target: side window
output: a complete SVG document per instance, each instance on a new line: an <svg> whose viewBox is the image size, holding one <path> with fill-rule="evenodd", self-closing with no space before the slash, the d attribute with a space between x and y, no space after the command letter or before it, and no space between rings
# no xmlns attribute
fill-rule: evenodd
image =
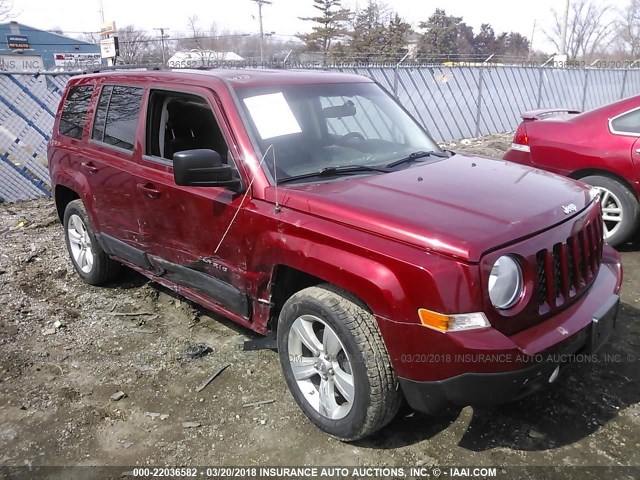
<svg viewBox="0 0 640 480"><path fill-rule="evenodd" d="M59 130L60 134L81 140L86 117L93 91L93 86L77 86L70 89L64 102L59 125Z"/></svg>
<svg viewBox="0 0 640 480"><path fill-rule="evenodd" d="M94 125L92 133L92 139L96 140L103 141L107 110L108 108L113 86L105 86L102 90L95 116Z"/></svg>
<svg viewBox="0 0 640 480"><path fill-rule="evenodd" d="M613 131L620 133L629 133L636 134L640 135L640 109L624 114L612 120L611 125Z"/></svg>
<svg viewBox="0 0 640 480"><path fill-rule="evenodd" d="M99 141L121 148L132 151L135 143L135 136L142 98L143 88L127 86L105 86L102 90L95 117L92 138Z"/></svg>
<svg viewBox="0 0 640 480"><path fill-rule="evenodd" d="M175 152L194 149L211 149L219 153L224 163L228 162L229 150L212 110L206 100L195 95L153 89L150 93L146 130L146 146L145 151L146 155L172 160Z"/></svg>

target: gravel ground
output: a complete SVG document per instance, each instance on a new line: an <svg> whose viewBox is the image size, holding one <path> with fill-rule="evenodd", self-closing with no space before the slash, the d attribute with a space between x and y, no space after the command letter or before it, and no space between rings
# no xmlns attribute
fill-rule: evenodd
<svg viewBox="0 0 640 480"><path fill-rule="evenodd" d="M84 285L71 267L51 200L45 199L0 207L0 465L358 465L615 466L640 466L640 240L623 247L625 278L617 332L597 364L575 365L550 387L516 403L489 409L464 408L433 417L405 411L388 427L370 439L349 445L325 436L308 422L292 400L281 377L276 353L269 351L242 352L242 343L254 334L206 311L130 271L123 280L104 289ZM446 148L500 157L510 142L511 133L447 144ZM183 354L189 346L205 343L214 350L200 359L187 359ZM221 364L231 365L200 393L194 389ZM584 478L583 472L563 472L561 478ZM110 399L117 391L125 394L120 400ZM259 401L271 402L257 406L244 406ZM532 472L531 478L544 478Z"/></svg>

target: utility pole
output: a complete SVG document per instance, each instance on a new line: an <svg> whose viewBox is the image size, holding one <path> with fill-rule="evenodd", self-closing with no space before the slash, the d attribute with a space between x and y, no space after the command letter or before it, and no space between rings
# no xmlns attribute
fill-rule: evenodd
<svg viewBox="0 0 640 480"><path fill-rule="evenodd" d="M535 19L534 18L532 31L529 43L529 50L527 58L529 60L533 51L533 42L535 34L536 28L537 19Z"/></svg>
<svg viewBox="0 0 640 480"><path fill-rule="evenodd" d="M103 24L104 26L105 21L104 12L103 2L102 0L98 0L99 14L100 14L101 28Z"/></svg>
<svg viewBox="0 0 640 480"><path fill-rule="evenodd" d="M564 14L562 21L561 29L560 48L560 55L567 55L566 49L566 45L568 25L570 4L570 0L566 0L566 4Z"/></svg>
<svg viewBox="0 0 640 480"><path fill-rule="evenodd" d="M261 67L264 63L264 56L263 49L264 37L263 22L262 9L263 5L270 5L273 3L269 0L250 0L258 4L259 12L260 37L260 57Z"/></svg>
<svg viewBox="0 0 640 480"><path fill-rule="evenodd" d="M163 67L166 66L165 49L165 45L164 40L169 36L165 37L164 31L170 29L166 27L156 27L158 28L154 28L154 30L160 31L161 48L162 52L162 61Z"/></svg>

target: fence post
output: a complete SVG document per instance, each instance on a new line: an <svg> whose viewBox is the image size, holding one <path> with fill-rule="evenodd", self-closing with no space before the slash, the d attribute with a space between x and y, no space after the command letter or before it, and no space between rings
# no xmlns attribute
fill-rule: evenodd
<svg viewBox="0 0 640 480"><path fill-rule="evenodd" d="M408 51L403 57L396 65L394 69L394 79L393 92L394 96L397 100L398 97L399 79L399 69L400 65L404 62L409 55Z"/></svg>
<svg viewBox="0 0 640 480"><path fill-rule="evenodd" d="M541 101L543 81L544 69L544 67L540 67L539 70L540 74L539 75L539 81L537 99L537 107L535 108L540 109L541 107Z"/></svg>
<svg viewBox="0 0 640 480"><path fill-rule="evenodd" d="M585 111L587 90L589 78L589 70L585 70L585 81L583 91L583 95L582 102L581 111Z"/></svg>
<svg viewBox="0 0 640 480"><path fill-rule="evenodd" d="M626 87L627 77L628 73L628 69L625 69L624 72L622 86L620 94L620 99L622 99L624 98L624 94Z"/></svg>
<svg viewBox="0 0 640 480"><path fill-rule="evenodd" d="M479 86L477 106L476 121L476 129L475 136L478 137L480 136L480 132L481 110L482 101L483 79L483 69L484 68L480 67L479 72Z"/></svg>

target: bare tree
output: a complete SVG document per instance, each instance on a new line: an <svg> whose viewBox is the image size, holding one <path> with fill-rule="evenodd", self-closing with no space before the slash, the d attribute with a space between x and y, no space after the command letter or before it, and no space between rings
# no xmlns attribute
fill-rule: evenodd
<svg viewBox="0 0 640 480"><path fill-rule="evenodd" d="M572 0L570 7L567 30L566 48L569 59L574 60L580 57L584 58L592 56L599 51L605 49L611 44L615 31L615 24L614 11L611 5L594 0ZM552 8L554 22L551 30L544 32L548 39L560 50L563 14Z"/></svg>
<svg viewBox="0 0 640 480"><path fill-rule="evenodd" d="M118 30L118 37L120 54L119 57L120 61L125 64L142 64L148 52L151 40L151 36L144 31L138 29L132 25L129 25Z"/></svg>
<svg viewBox="0 0 640 480"><path fill-rule="evenodd" d="M0 22L4 22L4 21L14 17L13 10L13 0L0 0Z"/></svg>
<svg viewBox="0 0 640 480"><path fill-rule="evenodd" d="M640 53L640 0L631 0L628 5L625 11L622 11L618 38L624 51L632 58L636 58Z"/></svg>

